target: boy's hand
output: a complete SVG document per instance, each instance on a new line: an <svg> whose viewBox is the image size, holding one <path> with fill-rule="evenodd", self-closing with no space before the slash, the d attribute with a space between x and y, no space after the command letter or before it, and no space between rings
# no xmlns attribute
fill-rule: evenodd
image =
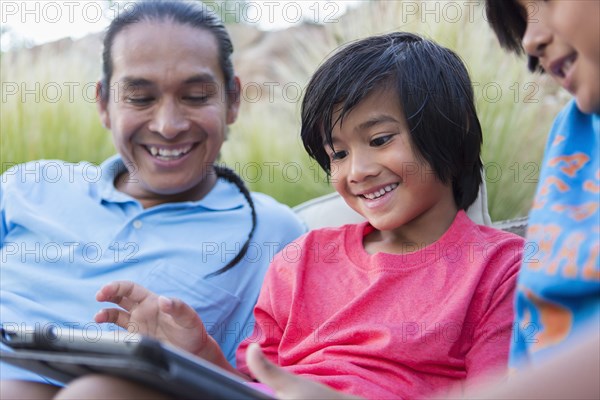
<svg viewBox="0 0 600 400"><path fill-rule="evenodd" d="M153 337L172 344L183 349L208 360L213 361L220 350L212 338L208 335L201 319L191 307L179 299L170 299L163 296L159 296L142 286L130 281L116 281L106 285L100 289L96 295L96 301L115 303L123 309L109 308L100 310L95 317L96 323L113 323L132 332Z"/></svg>
<svg viewBox="0 0 600 400"><path fill-rule="evenodd" d="M359 398L336 391L324 385L290 373L269 361L263 354L258 344L254 343L248 346L246 357L247 364L254 377L274 390L277 398L282 400L293 399L321 399L354 400Z"/></svg>

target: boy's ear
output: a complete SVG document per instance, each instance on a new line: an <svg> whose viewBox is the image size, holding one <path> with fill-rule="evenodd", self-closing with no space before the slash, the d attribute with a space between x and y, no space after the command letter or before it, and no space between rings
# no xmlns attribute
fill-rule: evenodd
<svg viewBox="0 0 600 400"><path fill-rule="evenodd" d="M96 84L96 90L95 94L98 112L99 112L100 120L105 129L111 129L110 117L108 107L108 92L103 96L102 92L108 90L108 88L103 88L102 82L98 81Z"/></svg>
<svg viewBox="0 0 600 400"><path fill-rule="evenodd" d="M241 99L241 85L240 80L236 75L234 78L234 88L227 93L227 110L226 123L231 124L235 122L237 118L239 110Z"/></svg>

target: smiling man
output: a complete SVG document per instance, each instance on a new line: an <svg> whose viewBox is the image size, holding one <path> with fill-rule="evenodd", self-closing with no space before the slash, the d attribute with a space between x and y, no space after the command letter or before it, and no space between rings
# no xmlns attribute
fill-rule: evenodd
<svg viewBox="0 0 600 400"><path fill-rule="evenodd" d="M60 161L36 161L15 167L3 174L0 189L1 268L0 291L0 323L7 325L42 327L52 325L66 333L73 328L85 328L93 339L103 327L92 322L99 307L95 293L106 283L116 280L132 280L161 295L183 299L200 315L211 335L232 363L238 343L253 331L253 309L267 268L274 254L305 231L303 226L289 208L262 194L248 192L241 179L231 171L215 164L229 125L237 119L240 84L231 64L232 45L223 24L195 2L145 2L118 16L109 27L104 43L103 78L98 84L98 106L102 123L111 131L118 154L96 167L88 163L71 164ZM1 398L31 398L50 395L58 389L39 376L1 364ZM50 164L59 172L49 180L44 172Z"/></svg>

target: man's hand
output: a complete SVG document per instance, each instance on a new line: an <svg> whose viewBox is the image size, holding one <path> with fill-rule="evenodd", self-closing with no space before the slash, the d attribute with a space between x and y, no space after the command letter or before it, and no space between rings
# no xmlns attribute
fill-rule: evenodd
<svg viewBox="0 0 600 400"><path fill-rule="evenodd" d="M159 296L142 286L130 281L116 281L106 285L100 289L96 295L97 301L114 303L122 308L108 308L100 310L95 317L95 321L99 323L113 323L132 332L153 337L172 344L198 356L216 363L222 353L213 338L208 335L202 321L193 308L180 300Z"/></svg>
<svg viewBox="0 0 600 400"><path fill-rule="evenodd" d="M271 387L275 392L278 399L286 400L291 399L318 399L355 400L359 398L336 391L324 385L290 373L269 361L263 354L258 344L254 343L248 347L246 357L248 366L253 375L261 382Z"/></svg>

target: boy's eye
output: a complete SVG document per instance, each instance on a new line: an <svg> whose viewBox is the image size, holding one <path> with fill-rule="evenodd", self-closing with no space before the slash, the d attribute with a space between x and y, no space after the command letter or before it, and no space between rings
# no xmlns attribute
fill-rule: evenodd
<svg viewBox="0 0 600 400"><path fill-rule="evenodd" d="M383 145L390 141L392 139L393 135L386 135L384 136L380 136L371 140L370 142L370 146L374 147L378 147Z"/></svg>
<svg viewBox="0 0 600 400"><path fill-rule="evenodd" d="M343 150L341 151L334 151L330 154L331 160L335 161L336 160L340 160L346 157L347 153L348 152Z"/></svg>

